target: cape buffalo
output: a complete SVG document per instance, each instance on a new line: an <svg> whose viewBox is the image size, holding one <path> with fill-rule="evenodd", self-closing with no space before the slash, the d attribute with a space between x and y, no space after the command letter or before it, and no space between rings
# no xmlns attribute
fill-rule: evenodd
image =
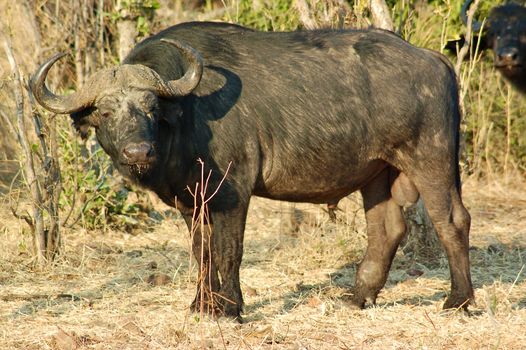
<svg viewBox="0 0 526 350"><path fill-rule="evenodd" d="M494 66L502 75L507 80L522 93L526 93L526 8L516 3L506 3L502 5L494 7L490 12L484 24L475 18L472 23L472 29L474 36L474 44L478 43L480 51L487 50L492 50L494 54ZM461 9L461 17L464 23L467 24L467 12L474 0L466 0ZM464 43L464 38L448 42L446 47L451 50L455 51L455 46ZM477 37L482 28L481 37Z"/></svg>
<svg viewBox="0 0 526 350"><path fill-rule="evenodd" d="M368 301L373 303L385 283L393 257L406 229L403 217L403 206L415 202L421 194L447 253L451 276L451 292L443 308L465 307L473 298L468 251L470 216L462 203L458 159L460 117L456 77L446 58L436 52L414 47L394 34L380 30L327 30L284 32L259 32L233 24L192 22L173 26L139 43L119 66L101 70L92 76L81 90L66 96L55 95L44 85L48 71L63 54L55 55L40 67L30 82L32 92L41 106L54 113L69 113L81 134L93 126L99 142L121 173L159 195L163 201L179 209L191 228L193 217L194 198L188 189L194 190L202 178L200 160L211 175L207 189L220 189L208 203L208 222L214 230L210 237L196 233L193 245L194 255L202 266L199 280L210 293L197 293L193 307L205 301L216 306L212 311L239 318L243 303L240 285L240 268L247 209L252 195L295 202L332 203L356 190L362 193L368 227L368 247L357 273L350 304L360 308Z"/></svg>

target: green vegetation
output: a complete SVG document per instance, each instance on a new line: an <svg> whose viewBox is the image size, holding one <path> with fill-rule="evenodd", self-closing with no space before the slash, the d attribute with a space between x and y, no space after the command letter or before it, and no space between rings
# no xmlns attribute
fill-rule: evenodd
<svg viewBox="0 0 526 350"><path fill-rule="evenodd" d="M299 29L300 24L298 15L293 6L292 1L261 1L241 0L239 1L230 1L231 8L224 17L224 20L264 31L282 31Z"/></svg>
<svg viewBox="0 0 526 350"><path fill-rule="evenodd" d="M160 9L160 3L156 0L124 0L117 4L114 10L108 14L110 17L113 23L123 19L131 19L135 20L137 32L141 38L150 34L150 24L153 19L156 10Z"/></svg>
<svg viewBox="0 0 526 350"><path fill-rule="evenodd" d="M61 207L68 210L67 216L63 219L65 224L71 226L79 223L86 229L113 227L127 228L140 224L135 218L140 213L140 208L137 203L130 202L128 196L131 189L121 184L120 179L115 181L112 176L113 172L111 162L107 156L93 138L81 144L71 127L63 125L60 129L59 144L62 151L62 172L64 188L60 203Z"/></svg>

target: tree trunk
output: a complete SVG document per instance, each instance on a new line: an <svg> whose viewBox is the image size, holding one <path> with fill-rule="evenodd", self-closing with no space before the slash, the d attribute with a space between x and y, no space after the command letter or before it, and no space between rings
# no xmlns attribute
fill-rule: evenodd
<svg viewBox="0 0 526 350"><path fill-rule="evenodd" d="M407 233L400 245L402 251L413 259L422 261L431 262L442 255L442 246L438 239L438 236L435 229L425 208L423 201L420 198L417 203L405 209L404 212L405 219L407 226Z"/></svg>
<svg viewBox="0 0 526 350"><path fill-rule="evenodd" d="M391 18L390 12L385 0L370 0L369 4L372 17L373 24L375 27L392 31L394 30L393 22Z"/></svg>
<svg viewBox="0 0 526 350"><path fill-rule="evenodd" d="M119 42L118 53L120 62L122 62L126 56L131 50L134 46L137 35L136 23L134 19L124 18L117 22L117 27L119 35Z"/></svg>

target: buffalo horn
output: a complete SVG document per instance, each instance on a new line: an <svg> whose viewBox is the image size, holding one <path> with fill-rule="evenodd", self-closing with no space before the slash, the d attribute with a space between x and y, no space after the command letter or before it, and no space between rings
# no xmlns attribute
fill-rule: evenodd
<svg viewBox="0 0 526 350"><path fill-rule="evenodd" d="M473 2L473 0L466 0L462 6L461 11L461 16L463 23L467 26L468 21L468 17L467 13L470 7ZM472 23L472 31L476 33L477 32L479 32L482 27L482 23L475 18L473 18Z"/></svg>
<svg viewBox="0 0 526 350"><path fill-rule="evenodd" d="M41 65L30 81L30 88L35 99L45 108L50 111L55 113L66 114L75 112L90 106L94 102L95 96L93 91L88 95L79 92L64 96L55 95L47 87L45 83L48 72L55 63L55 62L66 55L65 53L57 53Z"/></svg>
<svg viewBox="0 0 526 350"><path fill-rule="evenodd" d="M196 88L200 81L203 73L203 60L200 54L191 47L181 42L175 40L163 38L161 41L176 47L182 53L184 57L189 63L189 67L181 79L166 81L159 87L157 92L160 96L167 97L178 97L188 95Z"/></svg>

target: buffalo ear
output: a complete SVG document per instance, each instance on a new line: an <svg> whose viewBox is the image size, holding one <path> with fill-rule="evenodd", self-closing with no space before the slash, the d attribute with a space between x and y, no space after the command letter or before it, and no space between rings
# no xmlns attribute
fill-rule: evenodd
<svg viewBox="0 0 526 350"><path fill-rule="evenodd" d="M160 110L160 114L159 116L160 120L165 122L171 127L177 127L183 114L183 110L180 104L174 101L164 100L162 106Z"/></svg>
<svg viewBox="0 0 526 350"><path fill-rule="evenodd" d="M446 45L445 45L444 49L456 55L465 43L465 37L462 35L459 39L447 41ZM478 45L478 51L479 53L492 47L488 45L486 36L484 35L480 37L478 36L473 36L472 41L473 42L472 49L476 48L476 45ZM470 57L470 55L466 55L465 60L468 60Z"/></svg>
<svg viewBox="0 0 526 350"><path fill-rule="evenodd" d="M465 41L465 39L463 35L458 39L452 40L448 40L444 48L446 50L456 55L458 51L464 45Z"/></svg>
<svg viewBox="0 0 526 350"><path fill-rule="evenodd" d="M491 49L492 47L491 43L489 43L489 41L488 36L484 35L480 36L474 36L473 41L473 42L475 46L478 42L478 51L481 52L485 50Z"/></svg>
<svg viewBox="0 0 526 350"><path fill-rule="evenodd" d="M73 125L83 140L87 139L89 135L89 127L90 129L89 117L93 110L92 108L88 108L71 114L70 115L73 121Z"/></svg>

